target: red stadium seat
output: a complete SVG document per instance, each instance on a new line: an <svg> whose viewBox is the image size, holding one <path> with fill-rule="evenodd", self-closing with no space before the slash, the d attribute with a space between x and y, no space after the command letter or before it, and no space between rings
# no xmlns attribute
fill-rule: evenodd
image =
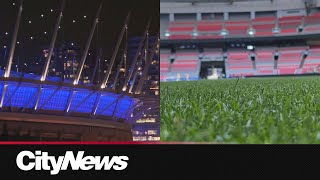
<svg viewBox="0 0 320 180"><path fill-rule="evenodd" d="M199 25L198 23L197 30L201 32L204 31L210 31L208 32L213 31L220 31L222 28L222 24L215 25L213 24L205 24Z"/></svg>
<svg viewBox="0 0 320 180"><path fill-rule="evenodd" d="M168 28L169 32L190 32L188 31L192 32L194 28L192 27L170 27Z"/></svg>
<svg viewBox="0 0 320 180"><path fill-rule="evenodd" d="M179 60L175 61L175 63L196 63L199 61L197 60Z"/></svg>
<svg viewBox="0 0 320 180"><path fill-rule="evenodd" d="M320 31L320 27L317 25L320 24L320 13L315 13L309 16L297 15L299 16L286 16L278 18L278 19L274 16L258 17L252 20L231 20L223 21L222 19L218 20L205 20L197 21L193 20L187 21L175 21L169 22L168 30L171 35L167 38L172 40L195 39L218 39L228 37L248 37L247 31L251 26L255 31L255 37L266 36L273 36L275 35L272 31L276 24L278 24L280 28L280 33L276 35L299 34L297 29L304 21L304 32L315 33ZM224 28L228 29L229 34L225 36L221 36L220 31ZM197 37L192 35L192 34L195 29L198 33Z"/></svg>
<svg viewBox="0 0 320 180"><path fill-rule="evenodd" d="M166 76L160 76L160 80L165 80L166 78Z"/></svg>
<svg viewBox="0 0 320 180"><path fill-rule="evenodd" d="M273 24L255 24L253 25L252 25L254 29L258 30L265 29L263 30L268 30L272 31L272 29L276 26Z"/></svg>
<svg viewBox="0 0 320 180"><path fill-rule="evenodd" d="M289 74L295 74L296 68L279 68L279 73L280 75Z"/></svg>
<svg viewBox="0 0 320 180"><path fill-rule="evenodd" d="M250 53L246 52L230 52L228 55L228 57L229 61L235 59L248 59L248 54Z"/></svg>
<svg viewBox="0 0 320 180"><path fill-rule="evenodd" d="M280 28L285 27L298 27L301 23L301 21L297 21L287 22L283 22L279 21L279 24Z"/></svg>
<svg viewBox="0 0 320 180"><path fill-rule="evenodd" d="M172 21L171 20L170 25L192 25L195 23L192 21Z"/></svg>
<svg viewBox="0 0 320 180"><path fill-rule="evenodd" d="M247 26L226 26L226 29L230 31L237 30L242 30L247 31L249 27Z"/></svg>
<svg viewBox="0 0 320 180"><path fill-rule="evenodd" d="M169 39L192 39L192 35L186 34L177 34L169 36Z"/></svg>
<svg viewBox="0 0 320 180"><path fill-rule="evenodd" d="M305 16L299 15L301 16L285 16L278 19L280 21L287 21L292 20L301 21L301 19Z"/></svg>
<svg viewBox="0 0 320 180"><path fill-rule="evenodd" d="M281 29L280 34L293 34L297 33L297 29Z"/></svg>
<svg viewBox="0 0 320 180"><path fill-rule="evenodd" d="M271 30L269 31L256 31L255 36L273 36L274 35L272 31Z"/></svg>
<svg viewBox="0 0 320 180"><path fill-rule="evenodd" d="M252 69L252 66L240 66L230 65L229 69Z"/></svg>
<svg viewBox="0 0 320 180"><path fill-rule="evenodd" d="M260 70L257 72L261 75L268 75L273 74L273 70L272 69L270 70Z"/></svg>
<svg viewBox="0 0 320 180"><path fill-rule="evenodd" d="M248 26L251 22L252 21L246 20L237 20L239 21L232 20L234 21L230 20L228 21L226 21L225 24L226 26L231 25L244 25Z"/></svg>
<svg viewBox="0 0 320 180"><path fill-rule="evenodd" d="M307 27L305 27L304 30L304 32L320 32L320 27L316 26L317 27L313 26L309 27L311 26Z"/></svg>
<svg viewBox="0 0 320 180"><path fill-rule="evenodd" d="M200 39L219 39L224 37L220 35L219 35L200 35L195 38Z"/></svg>
<svg viewBox="0 0 320 180"><path fill-rule="evenodd" d="M168 30L171 35L170 35L168 39L192 39L192 34L191 36L193 29L194 31L195 26L195 22L193 21L171 21L173 22L169 22Z"/></svg>
<svg viewBox="0 0 320 180"><path fill-rule="evenodd" d="M276 17L272 17L274 16L270 17L258 17L252 20L254 22L266 22L275 21L276 19Z"/></svg>
<svg viewBox="0 0 320 180"><path fill-rule="evenodd" d="M176 53L176 57L171 67L171 72L197 72L198 70L198 53L195 51L179 51Z"/></svg>

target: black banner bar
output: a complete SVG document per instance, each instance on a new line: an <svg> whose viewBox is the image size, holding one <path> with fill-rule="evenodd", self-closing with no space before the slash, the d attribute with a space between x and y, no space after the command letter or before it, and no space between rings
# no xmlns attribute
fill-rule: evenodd
<svg viewBox="0 0 320 180"><path fill-rule="evenodd" d="M83 177L125 177L140 178L144 177L153 178L189 178L191 177L199 179L207 178L226 179L243 178L280 177L278 175L304 178L319 174L320 164L320 146L316 145L210 145L190 145L140 144L126 144L118 145L115 144L111 145L0 145L0 171L2 175L7 175L11 177L51 176L56 177L64 176ZM76 158L79 152L84 151L84 153L80 160L88 156L96 157L101 155L100 160L107 156L109 157L108 161L112 163L112 158L115 157L113 166L108 170L94 170L96 164L91 161L87 158L87 167L93 166L92 170L71 170L69 163L67 170L60 170L56 175L51 175L50 170L35 170L35 167L28 171L20 170L17 164L17 155L23 151L27 151L37 156L37 160L31 156L24 156L23 161L24 166L34 162L39 168L44 162L45 156L55 156L55 159L65 156L67 151L72 151ZM121 163L115 161L119 156L127 156L129 160L124 160L127 164L126 168L122 170L114 170L121 167ZM48 166L40 168L53 168L49 162ZM36 151L41 151L41 155L36 155ZM82 161L78 161L78 165L82 163ZM42 162L39 164L40 158Z"/></svg>

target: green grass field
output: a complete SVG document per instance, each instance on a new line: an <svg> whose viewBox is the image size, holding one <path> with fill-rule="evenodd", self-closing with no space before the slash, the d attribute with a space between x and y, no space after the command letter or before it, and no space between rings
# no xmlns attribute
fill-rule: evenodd
<svg viewBox="0 0 320 180"><path fill-rule="evenodd" d="M205 80L190 82L167 82L161 83L161 141L179 141L231 143L320 143L320 77L312 76L314 77L288 77L221 80Z"/></svg>

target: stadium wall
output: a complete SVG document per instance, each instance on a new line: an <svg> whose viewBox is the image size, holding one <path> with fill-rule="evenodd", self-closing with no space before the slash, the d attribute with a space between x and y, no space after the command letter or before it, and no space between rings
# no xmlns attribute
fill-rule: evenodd
<svg viewBox="0 0 320 180"><path fill-rule="evenodd" d="M231 3L233 4L227 3L200 3L192 4L194 3L169 2L171 3L164 2L160 3L160 14L181 13L201 13L224 12L233 12L268 11L275 11L293 9L301 9L305 8L305 4L303 0L274 0L272 1L257 1L235 2ZM313 0L313 7L320 7L320 0Z"/></svg>

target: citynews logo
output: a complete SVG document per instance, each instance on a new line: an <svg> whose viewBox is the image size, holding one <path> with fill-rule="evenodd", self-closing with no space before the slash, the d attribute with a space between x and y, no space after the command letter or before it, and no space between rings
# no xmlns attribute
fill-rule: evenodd
<svg viewBox="0 0 320 180"><path fill-rule="evenodd" d="M66 151L65 156L59 156L56 160L56 156L49 156L47 152L42 152L38 150L34 152L28 151L23 151L18 154L16 158L16 163L19 168L24 171L28 171L33 169L38 170L45 170L50 171L50 175L56 175L62 170L67 170L70 163L72 170L90 170L94 168L94 170L123 170L127 168L129 158L126 156L84 156L84 151L79 151L75 157L73 151ZM24 159L28 159L28 163L25 163Z"/></svg>

